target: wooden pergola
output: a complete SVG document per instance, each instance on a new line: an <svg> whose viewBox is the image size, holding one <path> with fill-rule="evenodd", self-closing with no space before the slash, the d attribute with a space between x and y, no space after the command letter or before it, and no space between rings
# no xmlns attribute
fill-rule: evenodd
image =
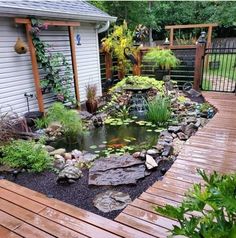
<svg viewBox="0 0 236 238"><path fill-rule="evenodd" d="M32 36L30 32L32 27L30 19L24 18L15 18L15 23L18 24L24 24L26 29L26 34L30 53L32 65L32 68L36 93L38 104L39 110L40 112L44 112L44 106L43 97L40 85L40 78L37 61L35 48L32 40ZM80 97L79 92L78 75L76 59L76 49L74 39L74 27L80 26L80 22L62 21L51 21L45 20L44 23L49 26L59 26L68 27L69 36L70 44L71 55L73 74L75 89L75 93L76 99L79 103Z"/></svg>
<svg viewBox="0 0 236 238"><path fill-rule="evenodd" d="M210 23L212 24L197 24L181 25L174 25L166 26L165 28L166 30L170 30L170 46L173 46L174 44L174 30L181 29L199 28L208 28L207 47L211 45L212 37L212 33L213 27L217 27L219 25L215 23Z"/></svg>

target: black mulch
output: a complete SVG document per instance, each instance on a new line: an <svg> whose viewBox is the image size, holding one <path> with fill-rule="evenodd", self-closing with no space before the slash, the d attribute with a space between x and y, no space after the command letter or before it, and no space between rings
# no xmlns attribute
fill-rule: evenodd
<svg viewBox="0 0 236 238"><path fill-rule="evenodd" d="M172 162L168 161L163 161L159 164L158 168L145 178L138 181L136 185L123 185L114 187L102 186L88 186L88 170L83 170L83 177L78 180L73 184L67 185L60 185L56 183L56 175L51 172L44 172L40 174L31 173L23 172L17 175L16 179L10 174L4 174L5 178L18 184L39 192L58 199L65 202L105 217L110 219L114 219L121 211L121 210L108 213L103 213L93 206L93 200L96 195L100 193L109 189L114 189L119 191L124 192L129 194L132 200L136 198L156 181L161 179L163 175L162 169L167 170L171 167Z"/></svg>

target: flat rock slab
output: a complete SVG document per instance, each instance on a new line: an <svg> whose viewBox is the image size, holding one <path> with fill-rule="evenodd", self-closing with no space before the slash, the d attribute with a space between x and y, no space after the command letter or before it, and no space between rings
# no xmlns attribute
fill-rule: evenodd
<svg viewBox="0 0 236 238"><path fill-rule="evenodd" d="M93 201L95 207L101 211L105 213L107 213L116 210L120 210L126 207L131 201L129 194L117 191L109 190L108 191L101 193L96 196Z"/></svg>
<svg viewBox="0 0 236 238"><path fill-rule="evenodd" d="M94 165L89 171L89 185L113 185L113 186L125 184L136 184L137 180L145 177L151 173L146 171L146 168L143 161L134 158L130 155L126 155L120 156L113 156L106 158L102 158L95 161Z"/></svg>

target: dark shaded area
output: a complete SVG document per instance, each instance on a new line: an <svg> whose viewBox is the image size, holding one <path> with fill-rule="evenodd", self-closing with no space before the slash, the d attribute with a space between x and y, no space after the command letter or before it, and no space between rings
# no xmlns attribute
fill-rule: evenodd
<svg viewBox="0 0 236 238"><path fill-rule="evenodd" d="M121 211L114 211L109 213L105 213L101 212L93 206L93 200L98 193L104 192L109 189L113 189L119 191L129 194L132 200L133 200L139 196L155 182L160 179L163 175L163 170L168 170L171 166L173 162L167 161L161 161L157 169L144 179L138 181L136 185L125 185L113 187L111 186L88 186L88 170L83 170L83 177L77 181L73 184L69 185L60 185L56 183L57 176L52 172L46 172L38 174L24 172L19 174L15 180L13 174L5 174L5 178L18 184L39 192L58 199L65 202L105 217L110 219L114 219Z"/></svg>

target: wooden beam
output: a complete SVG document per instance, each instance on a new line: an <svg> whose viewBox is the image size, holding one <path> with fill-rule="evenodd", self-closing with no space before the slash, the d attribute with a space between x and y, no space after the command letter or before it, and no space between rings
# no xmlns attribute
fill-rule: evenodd
<svg viewBox="0 0 236 238"><path fill-rule="evenodd" d="M195 28L202 28L206 27L207 28L211 26L211 27L215 27L219 25L215 23L211 23L213 24L197 24L181 25L177 25L165 26L165 29L173 29L171 28L176 29L180 29Z"/></svg>
<svg viewBox="0 0 236 238"><path fill-rule="evenodd" d="M43 97L40 84L40 78L39 73L38 66L35 49L33 44L32 37L30 32L31 28L31 24L29 23L30 24L26 24L26 32L28 44L30 52L32 67L33 74L34 78L34 81L37 98L39 111L42 112L44 112L44 108Z"/></svg>
<svg viewBox="0 0 236 238"><path fill-rule="evenodd" d="M48 25L49 26L75 26L73 27L77 26L80 26L80 23L79 22L69 21L56 21L42 20L44 24ZM15 23L18 24L31 24L31 23L30 19L26 18L15 18Z"/></svg>
<svg viewBox="0 0 236 238"><path fill-rule="evenodd" d="M73 26L69 26L68 28L69 32L70 45L71 55L72 62L73 74L75 90L76 99L78 103L80 103L80 99L79 86L78 74L76 58L76 51L75 42L74 31Z"/></svg>
<svg viewBox="0 0 236 238"><path fill-rule="evenodd" d="M112 58L110 54L106 52L105 53L105 65L106 79L111 79L112 77Z"/></svg>
<svg viewBox="0 0 236 238"><path fill-rule="evenodd" d="M210 47L211 46L212 36L212 28L214 27L210 26L208 28L207 41L207 47Z"/></svg>
<svg viewBox="0 0 236 238"><path fill-rule="evenodd" d="M170 28L170 46L173 46L174 44L174 28Z"/></svg>

